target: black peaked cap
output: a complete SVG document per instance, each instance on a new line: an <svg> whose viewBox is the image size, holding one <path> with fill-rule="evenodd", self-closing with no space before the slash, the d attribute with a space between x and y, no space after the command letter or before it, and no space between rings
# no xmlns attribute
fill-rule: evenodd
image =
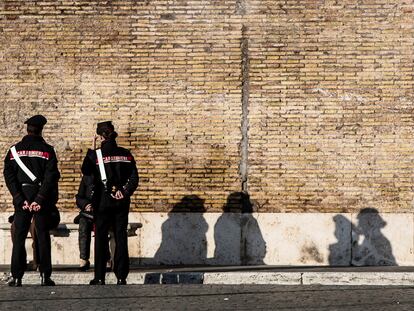
<svg viewBox="0 0 414 311"><path fill-rule="evenodd" d="M114 131L114 127L112 123L112 121L104 121L106 122L101 122L97 124L97 134L100 135L104 132L108 130L113 131Z"/></svg>
<svg viewBox="0 0 414 311"><path fill-rule="evenodd" d="M35 115L24 122L24 124L31 125L35 126L42 127L47 123L47 120L44 116L40 115Z"/></svg>

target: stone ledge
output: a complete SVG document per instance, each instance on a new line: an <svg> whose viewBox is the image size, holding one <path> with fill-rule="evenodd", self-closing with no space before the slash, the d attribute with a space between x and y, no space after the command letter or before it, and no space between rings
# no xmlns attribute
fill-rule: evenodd
<svg viewBox="0 0 414 311"><path fill-rule="evenodd" d="M171 271L165 272L152 272L154 271L143 272L132 271L128 278L128 284L134 285L153 284L193 284L216 285L316 285L330 285L367 286L371 285L380 286L414 286L414 272L280 272L258 271L251 272L247 271L235 272L175 272ZM58 285L86 285L93 277L93 272L54 272L52 277ZM40 280L39 273L33 272L27 272L24 277L23 282L24 285L36 285L40 284ZM108 285L117 283L114 273L108 273L106 279ZM7 273L3 273L0 280L0 284L6 284L10 277Z"/></svg>
<svg viewBox="0 0 414 311"><path fill-rule="evenodd" d="M70 223L60 223L56 229L50 230L50 234L54 236L65 237L69 233L72 231L78 231L79 227L79 225L78 224ZM136 235L135 231L141 228L142 228L142 223L129 223L127 227L128 232L128 236L134 236ZM11 227L10 223L0 223L0 230L6 231L10 231Z"/></svg>
<svg viewBox="0 0 414 311"><path fill-rule="evenodd" d="M414 260L414 218L413 214L364 214L306 213L299 214L271 213L242 214L238 213L129 213L129 223L143 224L141 229L133 231L128 243L131 260L143 266L172 265L234 265L321 266L397 266L414 266ZM77 213L61 212L62 224L66 224L58 235L52 236L52 259L54 265L74 265L78 263L78 237L77 226L71 222ZM10 226L7 222L8 213L0 213L0 238L0 264L9 264L11 256ZM28 255L30 252L30 239L27 243Z"/></svg>

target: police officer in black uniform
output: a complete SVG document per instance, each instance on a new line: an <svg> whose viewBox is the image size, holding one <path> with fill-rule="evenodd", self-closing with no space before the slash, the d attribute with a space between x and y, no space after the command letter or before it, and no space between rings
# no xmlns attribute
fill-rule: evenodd
<svg viewBox="0 0 414 311"><path fill-rule="evenodd" d="M114 271L116 275L118 285L125 285L129 270L129 261L127 237L128 216L131 199L130 198L138 186L138 173L135 161L129 150L119 147L116 141L117 134L111 121L98 123L97 132L101 139L101 149L96 150L89 150L84 160L82 167L82 173L87 176L92 174L96 183L95 188L95 195L99 199L94 209L95 227L96 227L95 238L95 278L89 283L92 285L105 285L105 280L107 255L109 250L108 231L111 226L113 230L115 238ZM104 174L99 166L99 160L98 153L100 150L102 154L102 161L104 168Z"/></svg>
<svg viewBox="0 0 414 311"><path fill-rule="evenodd" d="M15 228L11 264L12 279L8 285L20 287L26 266L26 256L25 241L33 218L34 220L37 240L39 265L42 286L54 286L55 284L51 279L52 268L51 259L51 242L49 230L57 226L59 222L59 213L56 207L58 196L58 182L60 175L57 164L57 158L53 147L47 144L42 137L42 130L47 121L44 116L36 115L26 121L28 134L8 152L4 161L4 176L6 184L13 198L13 203L15 211L14 222ZM13 150L17 156L13 156Z"/></svg>

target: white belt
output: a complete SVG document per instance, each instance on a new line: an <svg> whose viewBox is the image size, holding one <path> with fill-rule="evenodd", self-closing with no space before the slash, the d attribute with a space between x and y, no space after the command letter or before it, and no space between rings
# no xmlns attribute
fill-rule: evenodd
<svg viewBox="0 0 414 311"><path fill-rule="evenodd" d="M10 150L15 160L18 165L30 179L34 182L38 179L22 161L20 158L20 157L16 150L15 146L13 146Z"/></svg>

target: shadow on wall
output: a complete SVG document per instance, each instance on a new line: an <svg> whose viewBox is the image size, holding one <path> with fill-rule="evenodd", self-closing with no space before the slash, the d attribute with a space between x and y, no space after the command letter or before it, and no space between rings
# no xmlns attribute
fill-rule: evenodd
<svg viewBox="0 0 414 311"><path fill-rule="evenodd" d="M214 230L215 250L213 264L220 265L265 265L264 260L266 253L266 244L257 221L253 216L253 206L249 194L244 192L234 192L228 196L226 205L223 208L223 213L216 222Z"/></svg>
<svg viewBox="0 0 414 311"><path fill-rule="evenodd" d="M257 221L253 216L253 205L248 194L243 192L236 192L229 195L222 214L217 221L214 228L215 249L214 258L207 259L207 244L206 233L209 227L203 215L205 211L204 200L194 195L185 196L170 212L167 219L162 226L162 239L161 244L154 256L154 260L158 264L175 266L180 265L204 265L208 264L217 265L264 265L264 260L266 253L266 245ZM148 273L145 277L145 284L203 284L205 274L200 272L188 273L171 273Z"/></svg>
<svg viewBox="0 0 414 311"><path fill-rule="evenodd" d="M358 221L358 225L352 229L352 265L359 266L372 266L379 265L383 266L385 265L392 266L397 265L395 258L393 254L391 244L387 238L382 234L381 229L385 227L386 223L379 214L377 210L372 208L368 208L361 210L357 217Z"/></svg>
<svg viewBox="0 0 414 311"><path fill-rule="evenodd" d="M335 230L335 236L339 242L329 246L329 265L376 266L396 266L397 263L393 254L390 241L385 237L381 231L386 225L386 223L379 214L377 210L373 208L367 208L360 211L357 217L358 223L357 225L352 224L347 218L341 215L336 215L334 219L336 227ZM352 232L351 237L346 232ZM347 245L351 244L351 248ZM351 243L348 242L351 238Z"/></svg>
<svg viewBox="0 0 414 311"><path fill-rule="evenodd" d="M328 259L331 266L349 266L351 263L351 235L353 224L344 216L339 214L334 216L333 219L335 223L335 230L334 234L337 240L336 244L331 244L329 247L329 255Z"/></svg>
<svg viewBox="0 0 414 311"><path fill-rule="evenodd" d="M176 204L168 214L168 219L162 224L162 239L161 244L154 256L155 263L163 265L183 265L206 264L207 258L207 244L206 233L208 229L208 225L203 215L206 210L204 204L204 200L195 195L189 195L182 198L180 202Z"/></svg>
<svg viewBox="0 0 414 311"><path fill-rule="evenodd" d="M204 204L204 200L195 195L189 195L182 198L180 202L176 204L168 214L168 219L162 224L162 240L159 248L155 254L154 259L157 264L174 266L181 265L199 265L206 264L207 260L207 244L206 233L208 229L208 225L203 215L206 210ZM203 284L204 278L204 273L194 273L190 274L182 273L148 273L145 277L145 284Z"/></svg>

